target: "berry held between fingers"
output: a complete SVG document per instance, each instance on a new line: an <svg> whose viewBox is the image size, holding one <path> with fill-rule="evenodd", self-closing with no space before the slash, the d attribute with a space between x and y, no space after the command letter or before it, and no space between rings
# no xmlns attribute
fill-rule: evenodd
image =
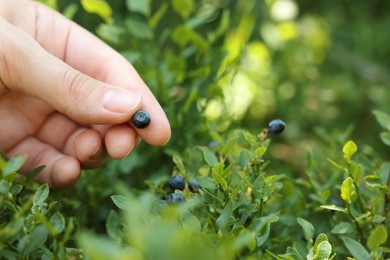
<svg viewBox="0 0 390 260"><path fill-rule="evenodd" d="M173 176L169 181L168 183L170 188L174 191L175 190L184 190L185 186L185 182L183 177L181 176Z"/></svg>
<svg viewBox="0 0 390 260"><path fill-rule="evenodd" d="M132 121L135 127L140 128L144 128L148 126L151 120L150 117L149 113L143 110L138 110L134 115L132 119Z"/></svg>
<svg viewBox="0 0 390 260"><path fill-rule="evenodd" d="M270 122L268 126L268 132L274 134L278 134L282 133L286 126L285 122L279 119L275 119Z"/></svg>

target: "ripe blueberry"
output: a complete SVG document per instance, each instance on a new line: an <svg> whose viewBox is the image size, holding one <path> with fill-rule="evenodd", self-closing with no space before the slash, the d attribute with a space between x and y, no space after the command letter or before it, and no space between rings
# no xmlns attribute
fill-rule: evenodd
<svg viewBox="0 0 390 260"><path fill-rule="evenodd" d="M208 145L209 148L217 148L219 145L217 141L211 141Z"/></svg>
<svg viewBox="0 0 390 260"><path fill-rule="evenodd" d="M148 126L151 120L150 117L149 113L143 110L138 110L134 115L132 119L132 121L135 127L140 128L144 128Z"/></svg>
<svg viewBox="0 0 390 260"><path fill-rule="evenodd" d="M250 224L252 220L254 215L252 214L254 213L250 213L246 219L245 221L245 225L249 225ZM244 212L242 211L240 211L239 214L239 218L241 219Z"/></svg>
<svg viewBox="0 0 390 260"><path fill-rule="evenodd" d="M168 195L167 194L166 200L168 204L175 204L180 202L185 201L185 196L184 198L183 194L179 193L172 193Z"/></svg>
<svg viewBox="0 0 390 260"><path fill-rule="evenodd" d="M268 132L272 133L273 134L280 134L284 130L286 126L285 122L279 119L275 119L270 122L268 126Z"/></svg>
<svg viewBox="0 0 390 260"><path fill-rule="evenodd" d="M191 180L188 186L191 192L197 192L197 191L202 189L202 186L195 180Z"/></svg>
<svg viewBox="0 0 390 260"><path fill-rule="evenodd" d="M169 181L168 183L170 188L174 191L175 190L184 190L185 186L185 182L183 177L181 176L173 176Z"/></svg>

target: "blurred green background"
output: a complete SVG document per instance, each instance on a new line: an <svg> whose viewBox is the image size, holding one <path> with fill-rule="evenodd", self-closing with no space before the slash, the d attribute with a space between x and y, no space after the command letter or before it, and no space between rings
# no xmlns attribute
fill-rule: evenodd
<svg viewBox="0 0 390 260"><path fill-rule="evenodd" d="M152 175L170 174L173 165L169 156L196 145L205 145L214 140L217 134L231 129L242 128L259 134L272 118L282 118L287 124L287 130L282 136L274 139L270 154L277 159L272 162L290 170L292 175L299 174L299 170L305 163L305 156L308 149L312 150L314 155L323 156L332 143L342 144L347 137L361 143L366 154L373 157L388 157L389 151L378 138L380 128L373 117L372 110L390 111L390 30L389 1L382 0L366 1L312 1L274 0L263 1L249 0L242 1L224 0L170 0L160 1L147 0L107 1L109 6L101 2L99 8L89 8L98 1L58 1L48 0L44 2L55 7L84 27L96 34L126 57L134 66L164 107L172 126L172 139L165 148L154 148L144 145L123 162L112 162L110 167L119 168L122 173L130 173L129 182L142 186L144 179Z"/></svg>

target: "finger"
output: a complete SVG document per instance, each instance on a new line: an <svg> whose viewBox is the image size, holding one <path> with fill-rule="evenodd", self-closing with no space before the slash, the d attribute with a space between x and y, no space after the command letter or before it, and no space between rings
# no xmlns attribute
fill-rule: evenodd
<svg viewBox="0 0 390 260"><path fill-rule="evenodd" d="M72 156L76 158L80 161L83 168L95 168L100 166L104 164L107 160L108 156L103 147L102 140L100 133L96 130L92 129L79 128L73 132L68 139L63 149L64 154Z"/></svg>
<svg viewBox="0 0 390 260"><path fill-rule="evenodd" d="M100 82L74 69L59 59L53 56L43 49L31 36L0 18L0 34L3 38L0 42L0 76L1 86L36 97L46 102L58 111L79 122L91 124L105 124L120 123L128 120L139 108L141 104L141 97L138 92Z"/></svg>
<svg viewBox="0 0 390 260"><path fill-rule="evenodd" d="M84 29L59 14L48 8L33 1L22 1L24 4L8 10L8 19L30 33L35 36L36 40L49 52L63 60L72 67L96 79L113 85L122 87L137 92L142 96L143 104L142 109L146 110L151 116L151 124L145 129L140 130L136 129L139 135L148 143L154 145L162 145L169 141L171 133L169 123L163 110L151 92L135 70L128 61L111 48ZM36 22L32 23L25 19L26 15L31 15L31 10L35 10Z"/></svg>
<svg viewBox="0 0 390 260"><path fill-rule="evenodd" d="M107 160L108 155L104 152L101 135L97 130L84 128L80 126L65 116L58 113L52 113L41 127L37 134L37 138L44 143L48 144L67 155L74 157L79 160L83 168L95 168L104 164Z"/></svg>
<svg viewBox="0 0 390 260"><path fill-rule="evenodd" d="M0 117L1 121L0 126L0 149L6 151L12 148L15 144L20 142L27 136L34 135L39 127L43 125L45 118L54 111L45 103L33 97L9 91L0 95Z"/></svg>
<svg viewBox="0 0 390 260"><path fill-rule="evenodd" d="M139 141L136 133L130 126L126 124L118 125L113 126L107 130L105 137L105 145L108 153L112 158L116 159L120 159L125 157L129 155L135 148L138 145Z"/></svg>
<svg viewBox="0 0 390 260"><path fill-rule="evenodd" d="M25 174L37 167L43 165L46 167L36 176L36 180L41 183L47 183L50 187L55 189L69 187L76 183L80 176L80 166L78 161L74 158L63 154L51 146L44 143L33 137L29 137L21 142L7 153L7 156L12 156L27 155L27 159L21 170Z"/></svg>
<svg viewBox="0 0 390 260"><path fill-rule="evenodd" d="M80 127L79 125L65 116L59 113L53 113L48 116L36 135L36 137L44 143L49 144L58 150L62 150L64 147L67 141L74 131Z"/></svg>

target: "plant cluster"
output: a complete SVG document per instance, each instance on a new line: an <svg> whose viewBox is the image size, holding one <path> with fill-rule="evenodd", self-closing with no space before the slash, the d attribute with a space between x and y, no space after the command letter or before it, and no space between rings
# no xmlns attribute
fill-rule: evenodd
<svg viewBox="0 0 390 260"><path fill-rule="evenodd" d="M104 167L83 172L79 182L72 189L61 191L49 190L47 185L39 185L32 180L41 167L24 176L17 174L24 161L24 157L0 158L0 259L296 259L390 259L389 237L390 227L390 165L388 154L390 139L389 59L383 59L390 54L388 1L362 1L352 4L333 1L253 0L147 0L108 1L68 0L40 0L93 32L123 55L136 69L164 108L172 127L172 138L165 147L152 147L142 144L128 157L121 160L110 160ZM135 119L134 125L146 126L150 116L143 114Z"/></svg>
<svg viewBox="0 0 390 260"><path fill-rule="evenodd" d="M0 254L4 259L27 258L65 258L87 256L93 259L106 259L111 256L117 259L251 259L333 259L349 257L356 259L382 259L389 256L390 250L387 246L389 225L389 182L390 162L379 165L370 161L363 153L359 153L354 141L347 141L340 151L340 157L336 159L328 158L328 164L336 170L323 184L316 174L316 163L309 153L308 160L309 165L305 178L294 180L285 173L276 172L271 169L266 154L273 144L270 138L237 129L228 133L214 137L219 145L189 147L183 154L173 156L174 163L173 176L167 179L148 181L149 190L138 193L123 187L118 188L121 194L111 196L112 201L120 211L113 209L109 211L105 225L107 237L85 230L81 227L77 230L78 222L72 215L61 213L61 201L50 200L48 185L38 186L30 180L41 169L36 169L27 178L16 173L23 163L23 156L0 162L1 184L1 249ZM390 126L390 117L377 111L378 120Z"/></svg>

